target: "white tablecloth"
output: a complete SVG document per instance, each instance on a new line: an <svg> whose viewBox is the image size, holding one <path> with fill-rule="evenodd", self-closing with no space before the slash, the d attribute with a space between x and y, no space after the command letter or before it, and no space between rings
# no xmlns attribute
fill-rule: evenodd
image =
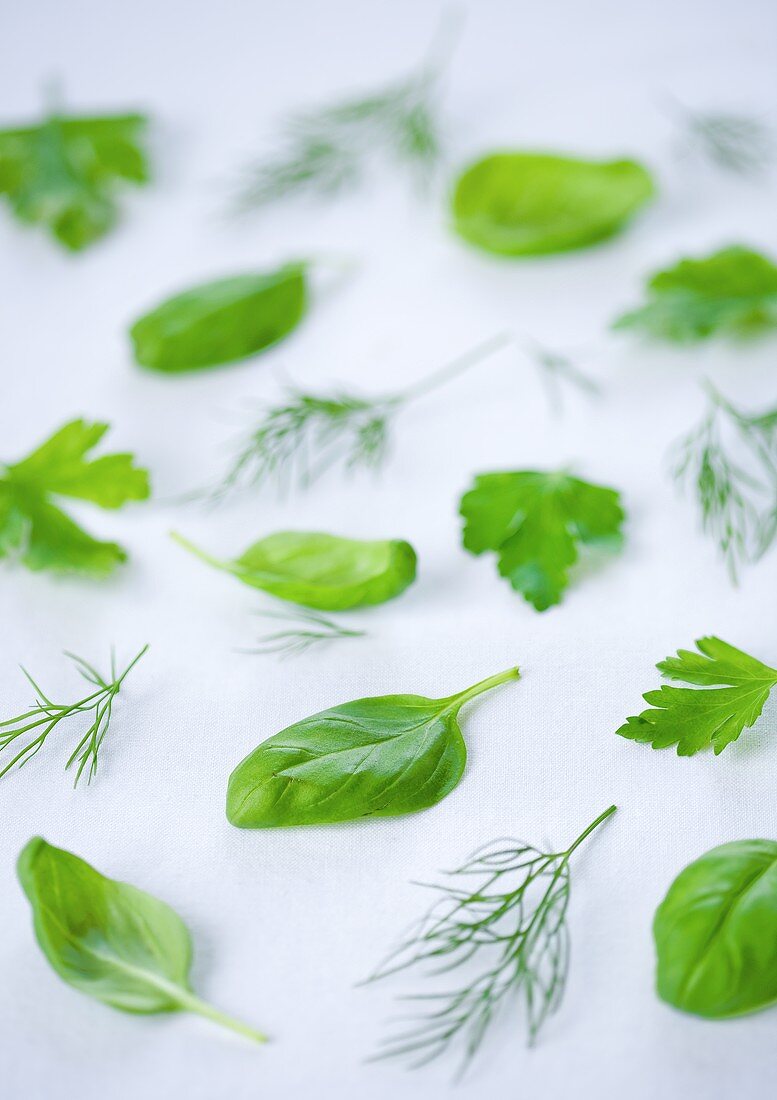
<svg viewBox="0 0 777 1100"><path fill-rule="evenodd" d="M638 299L643 274L676 258L740 240L777 253L773 188L676 160L663 99L669 92L693 106L773 110L775 10L768 0L654 0L650 3L470 1L444 93L451 168L497 145L643 158L657 174L661 196L625 235L587 252L509 264L473 252L449 233L442 192L424 201L391 168L370 188L331 206L286 206L241 223L222 216L232 171L267 143L279 112L400 75L417 62L437 27L441 5L425 0L298 2L36 0L6 7L0 26L2 120L23 121L37 113L45 80L57 76L73 110L147 109L154 117L154 185L127 197L121 228L87 253L72 258L0 212L1 456L12 461L73 415L111 420L108 448L132 449L153 473L155 501L114 514L73 506L90 530L123 542L132 561L105 584L5 570L0 575L0 698L4 717L29 701L19 662L64 696L76 686L61 649L104 663L112 641L124 657L151 643L119 701L96 783L75 791L63 770L69 735L2 782L0 1006L3 1094L12 1100L304 1097L424 1100L449 1094L453 1061L418 1073L364 1064L407 983L354 989L428 900L410 879L428 879L497 834L564 844L612 801L621 809L576 861L570 919L572 958L567 997L531 1052L514 1015L505 1015L457 1095L649 1100L773 1096L776 1011L721 1024L676 1014L653 993L652 913L677 871L712 845L742 837L776 837L777 707L720 758L655 753L613 735L658 680L654 662L705 633L716 633L774 665L777 552L746 572L736 589L664 470L667 446L701 415L704 376L746 405L775 405L775 342L672 350L606 334L609 320ZM224 819L225 782L233 766L263 738L311 712L358 696L396 692L445 695L516 662L524 679L480 701L464 718L470 761L462 784L438 807L417 816L362 825L269 832L236 831ZM254 404L279 394L284 374L315 391L336 380L376 392L408 383L505 327L582 357L605 391L599 402L570 394L562 416L551 415L536 369L516 350L507 350L412 411L398 424L392 456L381 477L331 478L304 496L246 495L211 513L173 500L217 473ZM272 1033L274 1043L261 1050L193 1018L131 1018L83 997L55 977L33 941L28 905L14 877L16 853L36 833L170 902L193 930L195 984L202 996ZM166 537L172 527L225 556L283 526L409 539L420 553L420 580L403 598L363 616L371 637L283 663L239 653L261 630L259 595L197 562ZM579 577L560 607L538 615L497 577L494 561L463 552L456 506L475 471L568 465L587 478L622 489L629 517L626 552ZM189 377L161 378L132 366L126 325L167 293L206 278L324 253L358 259L358 271L318 301L300 332L272 353L240 366Z"/></svg>

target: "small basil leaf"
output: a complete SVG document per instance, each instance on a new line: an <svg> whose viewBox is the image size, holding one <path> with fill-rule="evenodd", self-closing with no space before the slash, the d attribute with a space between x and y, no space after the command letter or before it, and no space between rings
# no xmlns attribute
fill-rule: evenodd
<svg viewBox="0 0 777 1100"><path fill-rule="evenodd" d="M289 532L276 533L256 542L234 561L220 561L203 552L176 533L172 534L177 542L207 562L231 573L246 584L284 600L319 610L344 610L380 604L397 596L413 582L416 572L416 555L409 543L399 540L361 541L315 532Z"/></svg>
<svg viewBox="0 0 777 1100"><path fill-rule="evenodd" d="M192 991L188 980L192 953L189 932L179 916L168 905L133 886L107 878L73 853L54 847L38 836L29 841L20 854L17 868L20 882L32 906L36 938L49 963L66 983L116 1009L135 1014L155 1014L189 1010L259 1042L266 1038L201 1001Z"/></svg>
<svg viewBox="0 0 777 1100"><path fill-rule="evenodd" d="M466 747L458 722L458 713L465 702L509 680L519 679L518 668L512 668L453 696L436 700L414 695L399 695L361 699L328 709L291 726L266 740L237 766L229 779L226 814L231 824L248 829L333 823L370 817L388 817L419 811L438 803L459 784L466 762Z"/></svg>
<svg viewBox="0 0 777 1100"><path fill-rule="evenodd" d="M488 252L513 256L551 253L591 245L616 233L654 193L654 187L650 175L642 165L630 160L600 162L540 153L504 152L487 156L466 169L456 182L452 203L455 229L464 239Z"/></svg>
<svg viewBox="0 0 777 1100"><path fill-rule="evenodd" d="M657 952L657 990L665 1002L686 1012L709 1018L726 1018L751 1013L777 1003L777 842L757 839L737 841L714 848L686 867L674 881L655 915L654 934Z"/></svg>
<svg viewBox="0 0 777 1100"><path fill-rule="evenodd" d="M250 357L282 340L298 325L307 308L306 264L292 263L272 272L237 276L203 284L170 298L135 322L130 330L136 362L146 367L165 373L179 373L222 365Z"/></svg>

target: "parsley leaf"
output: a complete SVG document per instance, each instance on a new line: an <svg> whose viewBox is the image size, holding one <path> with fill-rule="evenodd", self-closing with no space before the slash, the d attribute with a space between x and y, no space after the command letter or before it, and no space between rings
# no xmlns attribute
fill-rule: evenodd
<svg viewBox="0 0 777 1100"><path fill-rule="evenodd" d="M147 162L139 141L148 119L138 114L89 118L67 118L52 114L39 125L0 131L0 194L5 194L16 217L22 222L46 227L57 241L70 251L79 251L107 233L117 221L117 211L114 193L120 181L141 184L148 180Z"/></svg>
<svg viewBox="0 0 777 1100"><path fill-rule="evenodd" d="M650 745L656 749L677 745L678 756L689 756L711 745L717 755L757 721L772 689L777 685L777 671L716 637L705 637L695 641L699 653L682 649L656 666L665 677L709 689L702 691L665 685L642 696L651 708L634 717L616 731L618 735Z"/></svg>
<svg viewBox="0 0 777 1100"><path fill-rule="evenodd" d="M614 324L614 329L636 329L656 338L678 343L696 342L719 334L739 336L752 335L777 326L777 266L767 257L742 246L731 246L702 259L685 259L669 269L654 274L647 283L648 302L643 306L620 317Z"/></svg>
<svg viewBox="0 0 777 1100"><path fill-rule="evenodd" d="M32 570L47 569L60 572L80 572L95 576L108 575L117 564L126 560L126 553L118 544L94 539L53 503L51 498L61 496L88 501L106 509L118 509L128 501L147 499L150 493L147 471L134 466L131 454L110 454L88 461L86 456L97 444L109 428L108 423L89 424L80 419L67 423L23 461L5 466L0 482L0 559L16 554Z"/></svg>
<svg viewBox="0 0 777 1100"><path fill-rule="evenodd" d="M490 550L498 552L499 572L540 612L559 602L569 582L568 571L578 558L578 544L616 549L622 545L621 527L624 517L618 493L612 489L591 484L561 472L516 471L478 475L473 488L463 496L460 511L465 520L463 546L475 555Z"/></svg>

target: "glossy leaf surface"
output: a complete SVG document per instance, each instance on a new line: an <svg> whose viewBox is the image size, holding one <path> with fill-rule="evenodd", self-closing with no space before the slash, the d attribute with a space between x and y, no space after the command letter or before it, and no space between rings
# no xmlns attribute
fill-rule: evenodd
<svg viewBox="0 0 777 1100"><path fill-rule="evenodd" d="M306 265L295 262L268 273L242 275L205 283L171 297L135 322L130 330L136 362L148 368L165 373L179 373L214 367L248 358L276 344L297 327L307 308Z"/></svg>
<svg viewBox="0 0 777 1100"><path fill-rule="evenodd" d="M255 828L324 824L373 817L389 817L415 812L436 804L457 786L466 764L466 748L458 721L458 713L466 701L519 675L518 669L510 669L449 698L435 700L415 695L396 695L361 699L325 710L289 727L266 740L237 766L229 780L226 814L231 823L240 827Z"/></svg>
<svg viewBox="0 0 777 1100"><path fill-rule="evenodd" d="M398 596L414 581L416 570L416 555L409 543L400 540L368 541L354 540L317 532L286 531L273 534L255 543L237 559L225 562L212 558L179 536L174 536L178 542L208 562L231 573L244 583L284 600L319 610L344 610L379 604Z"/></svg>
<svg viewBox="0 0 777 1100"><path fill-rule="evenodd" d="M521 256L564 251L594 244L618 232L653 195L654 189L650 175L642 165L630 160L600 162L542 153L500 152L486 157L467 168L456 183L452 201L452 209L455 229L464 239L488 252L510 256Z"/></svg>
<svg viewBox="0 0 777 1100"><path fill-rule="evenodd" d="M673 883L655 915L654 934L657 953L657 987L660 998L678 1009L708 1018L727 1018L755 1012L777 1003L777 841L758 839L731 842L712 849L684 869Z"/></svg>

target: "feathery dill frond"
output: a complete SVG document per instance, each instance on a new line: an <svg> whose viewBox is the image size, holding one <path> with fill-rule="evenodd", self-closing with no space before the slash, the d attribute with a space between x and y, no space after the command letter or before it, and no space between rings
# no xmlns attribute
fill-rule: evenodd
<svg viewBox="0 0 777 1100"><path fill-rule="evenodd" d="M149 648L145 645L121 673L117 672L115 656L112 650L110 677L105 679L90 663L71 653L65 654L75 665L81 676L97 690L72 703L53 703L26 670L21 669L37 695L35 703L28 711L0 723L0 751L11 746L16 750L19 737L26 742L0 770L0 778L14 767L23 765L40 751L50 734L65 720L83 715L91 715L90 723L65 764L66 770L77 762L74 786L78 782L88 765L87 782L91 782L97 771L98 755L111 721L113 704L126 677Z"/></svg>
<svg viewBox="0 0 777 1100"><path fill-rule="evenodd" d="M369 983L416 967L426 976L449 975L467 966L461 983L444 991L408 996L401 1000L426 1003L429 1010L420 1016L403 1017L410 1025L385 1039L373 1059L396 1058L409 1059L412 1069L427 1064L458 1042L463 1048L461 1074L478 1051L495 1016L511 997L521 996L525 1007L529 1044L533 1043L546 1019L558 1008L564 993L569 960L569 935L566 921L571 883L570 860L574 851L617 808L611 805L564 852L546 853L522 842L499 840L475 853L465 864L449 874L448 881L431 887L440 897L407 938L369 979Z"/></svg>
<svg viewBox="0 0 777 1100"><path fill-rule="evenodd" d="M359 468L378 469L388 454L391 428L395 416L407 405L443 385L507 344L510 337L502 334L486 341L404 391L372 398L342 391L329 394L313 394L291 389L284 403L267 408L259 424L240 441L235 457L220 482L203 496L215 502L242 488L257 487L274 480L283 491L293 485L305 489L336 464L342 464L347 471Z"/></svg>
<svg viewBox="0 0 777 1100"><path fill-rule="evenodd" d="M376 154L410 167L422 182L427 182L442 156L442 143L438 104L440 83L451 45L450 28L442 27L443 31L418 71L377 91L290 115L281 128L276 152L256 160L244 167L235 193L234 208L239 213L252 211L278 201L306 194L332 197L360 184Z"/></svg>
<svg viewBox="0 0 777 1100"><path fill-rule="evenodd" d="M290 612L261 611L257 613L263 617L289 623L288 629L269 633L258 638L256 647L242 651L251 654L265 655L275 654L281 657L299 656L315 646L341 639L362 637L366 636L366 631L350 629L319 613L301 609Z"/></svg>
<svg viewBox="0 0 777 1100"><path fill-rule="evenodd" d="M777 533L777 408L758 414L748 414L735 407L708 383L708 407L700 423L676 443L671 455L671 474L678 483L689 485L696 497L701 514L702 530L716 542L725 561L732 581L736 583L741 566L758 560L771 546Z"/></svg>

